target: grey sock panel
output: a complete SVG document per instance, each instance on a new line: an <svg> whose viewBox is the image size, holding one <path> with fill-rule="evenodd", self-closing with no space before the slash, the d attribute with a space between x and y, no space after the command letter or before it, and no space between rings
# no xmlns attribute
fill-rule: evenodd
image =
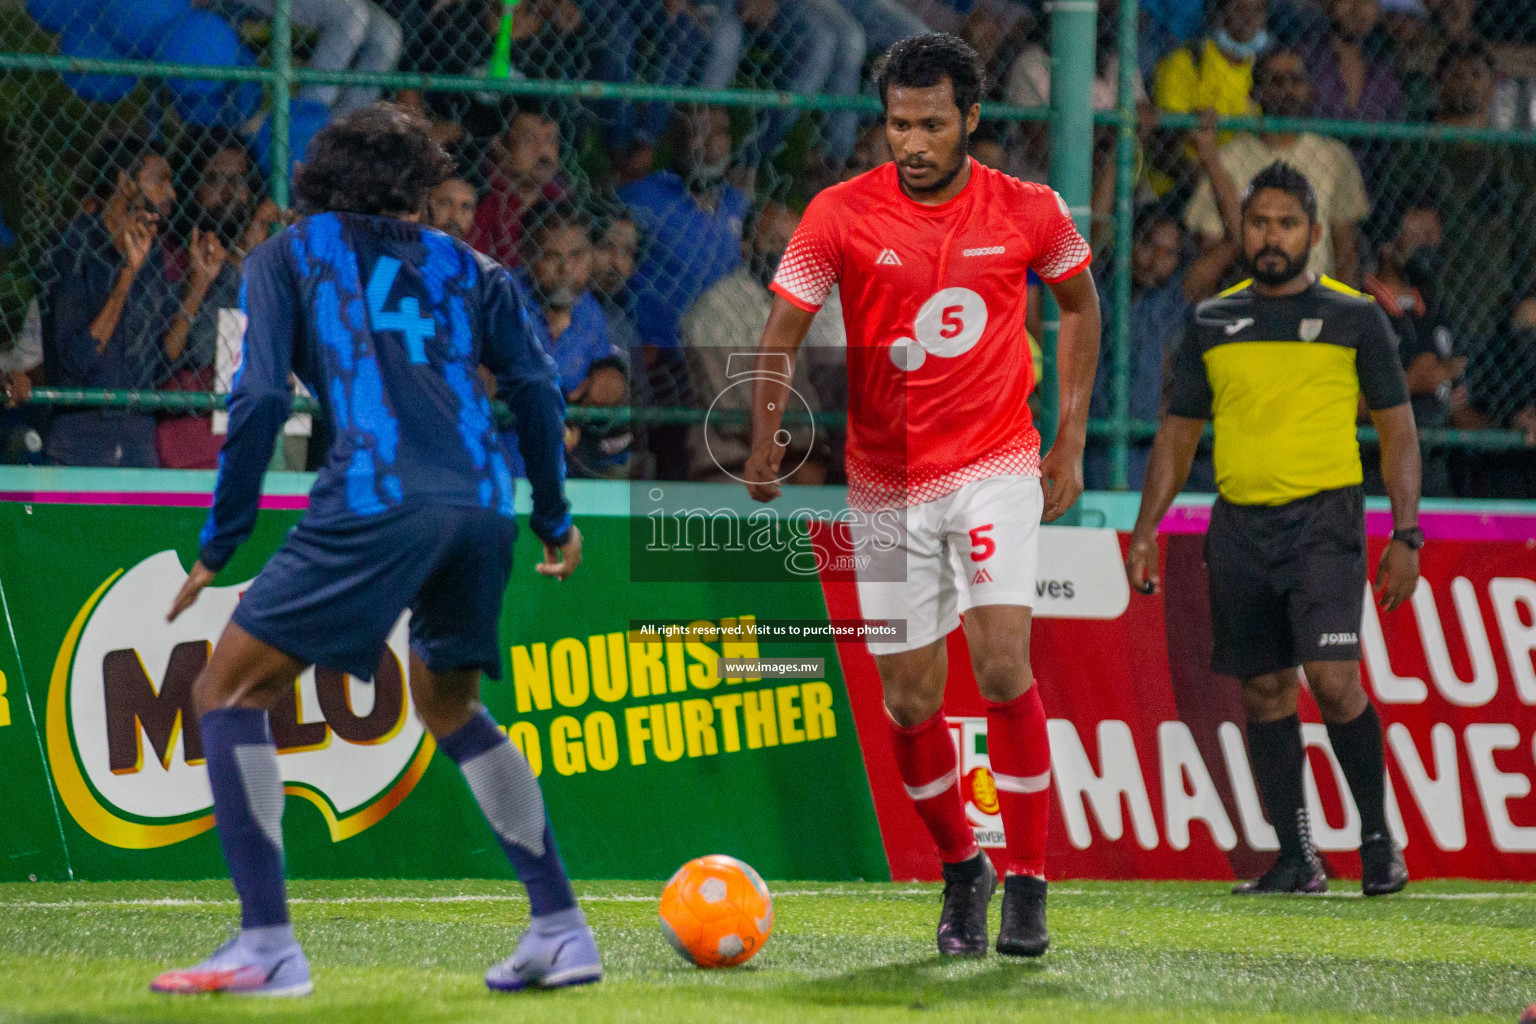
<svg viewBox="0 0 1536 1024"><path fill-rule="evenodd" d="M288 924L261 927L243 928L240 935L240 941L244 947L258 953L268 953L288 948L296 943L292 925Z"/></svg>
<svg viewBox="0 0 1536 1024"><path fill-rule="evenodd" d="M565 910L531 918L530 927L537 933L543 935L557 934L586 924L585 916L579 906L574 906Z"/></svg>
<svg viewBox="0 0 1536 1024"><path fill-rule="evenodd" d="M282 818L285 800L281 776L275 748L265 744L242 744L233 747L233 754L238 766L249 809L263 833L281 855L283 849Z"/></svg>
<svg viewBox="0 0 1536 1024"><path fill-rule="evenodd" d="M528 763L520 751L510 742L504 741L461 763L461 770L482 811L493 829L504 843L520 847L536 857L544 856L545 811L540 790Z"/></svg>

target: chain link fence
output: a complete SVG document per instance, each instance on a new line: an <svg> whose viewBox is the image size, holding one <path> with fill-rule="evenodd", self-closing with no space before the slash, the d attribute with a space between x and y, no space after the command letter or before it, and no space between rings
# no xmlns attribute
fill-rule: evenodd
<svg viewBox="0 0 1536 1024"><path fill-rule="evenodd" d="M79 464L211 466L222 438L215 409L237 359L239 259L287 217L289 165L328 118L385 97L422 111L459 164L460 177L433 195L426 218L524 273L572 399L571 462L583 476L727 479L742 436L703 413L732 383L730 352L751 351L768 312L766 284L803 207L817 191L889 159L869 81L874 58L894 41L925 28L957 32L976 47L988 65L989 101L971 147L978 159L1023 178L1045 181L1049 164L1049 15L1041 4L1014 0L338 0L0 0L0 372L30 371L39 400L11 413L5 457ZM1536 497L1536 30L1536 0L1148 0L1134 38L1121 38L1118 3L1100 2L1094 102L1092 237L1107 322L1088 468L1092 485L1138 487L1157 413L1163 364L1193 303L1240 278L1228 201L1270 159L1294 161L1317 185L1325 228L1314 268L1376 295L1395 317L1427 453L1427 494ZM821 314L796 385L820 421L835 425L845 404L835 307ZM840 481L837 441L807 459L804 482ZM324 437L289 444L288 465L316 464Z"/></svg>

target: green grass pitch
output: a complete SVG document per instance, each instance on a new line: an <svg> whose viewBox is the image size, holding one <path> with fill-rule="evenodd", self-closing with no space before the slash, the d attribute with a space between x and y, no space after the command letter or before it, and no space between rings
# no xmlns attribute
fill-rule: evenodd
<svg viewBox="0 0 1536 1024"><path fill-rule="evenodd" d="M1215 1022L1290 1021L1513 1021L1536 996L1536 888L1478 882L1416 884L1408 895L1368 901L1351 895L1240 900L1218 884L1061 882L1052 886L1053 949L1041 963L992 956L967 962L940 961L932 947L939 898L936 885L777 883L775 933L763 952L741 969L703 972L683 963L663 941L654 916L659 882L590 882L578 887L604 953L608 976L600 985L557 993L494 995L483 989L480 972L512 949L527 912L514 884L471 881L298 881L291 886L295 924L315 969L316 995L300 1002L153 996L146 985L158 970L195 961L230 933L237 911L227 882L0 884L0 1022L57 1023L281 1020L321 1024L514 1021L644 1022L997 1021Z"/></svg>

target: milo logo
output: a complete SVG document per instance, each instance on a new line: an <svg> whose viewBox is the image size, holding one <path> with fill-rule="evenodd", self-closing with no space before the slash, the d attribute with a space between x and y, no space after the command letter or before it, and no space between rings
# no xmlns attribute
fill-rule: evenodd
<svg viewBox="0 0 1536 1024"><path fill-rule="evenodd" d="M60 797L73 818L92 836L115 847L147 849L179 842L213 827L212 804L191 688L248 583L205 589L197 603L171 624L164 615L187 576L176 553L165 550L106 579L75 616L57 656L49 684L46 719L49 758ZM305 671L272 711L271 722L287 793L309 800L321 811L334 842L346 839L383 819L416 786L435 748L409 707L404 666L407 662L407 617L403 616L393 630L372 684L326 669Z"/></svg>

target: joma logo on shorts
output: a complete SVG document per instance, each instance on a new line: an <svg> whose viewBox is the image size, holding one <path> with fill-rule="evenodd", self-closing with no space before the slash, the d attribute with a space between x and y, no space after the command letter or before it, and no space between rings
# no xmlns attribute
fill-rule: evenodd
<svg viewBox="0 0 1536 1024"><path fill-rule="evenodd" d="M1353 645L1358 643L1357 632L1331 632L1321 634L1318 646L1321 647L1343 645Z"/></svg>

